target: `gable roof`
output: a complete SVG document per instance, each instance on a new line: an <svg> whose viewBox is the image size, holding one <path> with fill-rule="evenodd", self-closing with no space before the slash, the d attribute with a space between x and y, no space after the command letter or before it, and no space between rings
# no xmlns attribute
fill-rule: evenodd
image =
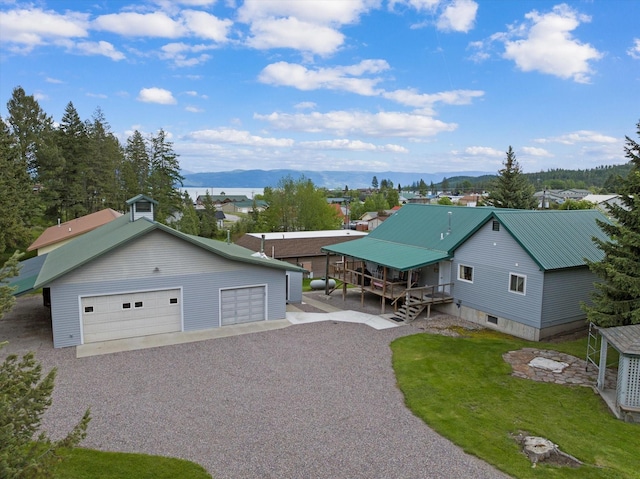
<svg viewBox="0 0 640 479"><path fill-rule="evenodd" d="M422 267L451 257L455 248L489 218L493 210L492 208L465 208L440 205L406 204L395 212L365 238L341 244L323 247L325 251L371 261L401 271Z"/></svg>
<svg viewBox="0 0 640 479"><path fill-rule="evenodd" d="M278 269L303 272L305 270L289 263L266 258L252 256L253 252L245 248L220 241L185 234L144 217L132 222L128 216L121 216L115 220L76 239L73 243L67 244L49 253L43 265L33 286L37 289L107 253L135 239L143 236L155 230L160 230L227 259Z"/></svg>
<svg viewBox="0 0 640 479"><path fill-rule="evenodd" d="M477 207L456 207L440 205L406 204L365 238L342 244L322 247L324 251L370 261L401 271L417 268L452 257L455 250L481 227L492 219L499 221L542 270L549 270L585 266L585 258L596 262L602 258L602 253L592 241L593 236L605 240L606 236L596 223L596 219L607 222L607 218L597 210L568 210L564 211L546 210L541 211L504 209Z"/></svg>
<svg viewBox="0 0 640 479"><path fill-rule="evenodd" d="M604 328L598 328L601 335L606 338L608 342L612 344L620 353L628 355L635 355L640 356L640 324L634 324L632 325L620 326Z"/></svg>
<svg viewBox="0 0 640 479"><path fill-rule="evenodd" d="M107 223L123 215L113 209L107 208L91 214L87 215L47 228L26 250L31 251L64 241L86 233Z"/></svg>
<svg viewBox="0 0 640 479"><path fill-rule="evenodd" d="M603 256L603 252L594 245L592 238L595 237L606 241L608 238L596 222L597 219L605 222L609 221L600 211L592 209L586 210L549 210L537 211L500 209L494 211L493 215L502 224L542 270L551 270L584 266L585 258L591 261L599 261Z"/></svg>

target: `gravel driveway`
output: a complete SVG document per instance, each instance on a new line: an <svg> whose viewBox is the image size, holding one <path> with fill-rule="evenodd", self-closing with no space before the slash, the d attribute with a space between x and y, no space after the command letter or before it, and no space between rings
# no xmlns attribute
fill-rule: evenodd
<svg viewBox="0 0 640 479"><path fill-rule="evenodd" d="M65 432L79 419L89 405L93 416L84 446L107 450L141 452L185 458L203 465L216 479L283 478L500 478L507 477L436 434L405 407L392 370L389 344L395 337L418 332L412 325L380 331L358 324L323 322L288 327L280 330L172 346L76 359L74 347L56 350L40 342L36 355L46 369L58 367L53 403L44 421L45 430Z"/></svg>

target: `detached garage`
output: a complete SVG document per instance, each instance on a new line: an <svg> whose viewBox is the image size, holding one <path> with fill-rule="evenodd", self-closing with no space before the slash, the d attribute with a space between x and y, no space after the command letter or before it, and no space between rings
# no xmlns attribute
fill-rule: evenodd
<svg viewBox="0 0 640 479"><path fill-rule="evenodd" d="M282 319L286 318L286 302L301 302L303 269L291 264L268 258L234 244L184 234L152 220L155 201L141 195L129 201L132 213L120 217L48 253L31 289L43 288L43 293L51 308L54 347L60 347L169 333L203 330L248 322Z"/></svg>

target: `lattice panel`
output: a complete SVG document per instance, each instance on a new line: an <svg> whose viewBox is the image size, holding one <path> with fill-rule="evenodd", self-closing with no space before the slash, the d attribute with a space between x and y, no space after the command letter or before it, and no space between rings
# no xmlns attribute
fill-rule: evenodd
<svg viewBox="0 0 640 479"><path fill-rule="evenodd" d="M627 357L627 373L626 377L627 385L627 397L625 402L628 407L640 407L640 357Z"/></svg>

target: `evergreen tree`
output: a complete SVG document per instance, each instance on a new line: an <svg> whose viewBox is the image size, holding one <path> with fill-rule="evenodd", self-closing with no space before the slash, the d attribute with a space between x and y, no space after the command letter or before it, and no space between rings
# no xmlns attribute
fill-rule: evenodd
<svg viewBox="0 0 640 479"><path fill-rule="evenodd" d="M373 176L371 184L372 188L372 189L376 190L378 187L379 186L377 176Z"/></svg>
<svg viewBox="0 0 640 479"><path fill-rule="evenodd" d="M0 173L0 212L0 254L7 248L14 249L26 245L29 240L29 230L30 224L29 219L33 213L33 197L32 184L27 172L26 166L20 155L19 146L14 136L10 134L9 129L1 117L0 119Z"/></svg>
<svg viewBox="0 0 640 479"><path fill-rule="evenodd" d="M72 102L68 102L58 130L58 145L60 154L64 159L64 180L62 193L63 207L63 216L64 220L80 217L88 213L88 193L90 186L89 149L89 140L85 125L81 120Z"/></svg>
<svg viewBox="0 0 640 479"><path fill-rule="evenodd" d="M75 446L85 437L87 426L90 420L90 413L88 409L78 424L62 439L53 442L43 431L36 436L40 428L43 415L51 404L51 396L53 391L56 369L52 369L46 376L42 377L42 366L35 360L33 352L29 352L20 359L15 355L9 355L0 365L0 440L0 478L53 478L53 465L63 459L61 453Z"/></svg>
<svg viewBox="0 0 640 479"><path fill-rule="evenodd" d="M604 257L600 262L588 262L590 269L603 281L595 283L595 291L592 296L592 305L583 305L589 321L603 327L640 324L640 144L626 136L625 153L632 167L627 177L623 179L619 187L621 205L612 204L609 212L614 221L610 223L598 220L598 225L610 240L592 239L598 248L603 251ZM637 125L637 134L640 139L640 121Z"/></svg>
<svg viewBox="0 0 640 479"><path fill-rule="evenodd" d="M181 232L192 235L200 235L200 224L198 216L192 200L186 190L183 194L182 216L175 226Z"/></svg>
<svg viewBox="0 0 640 479"><path fill-rule="evenodd" d="M199 225L200 235L207 238L215 238L217 234L217 227L216 210L215 205L211 196L207 190L202 203L204 208L199 213Z"/></svg>
<svg viewBox="0 0 640 479"><path fill-rule="evenodd" d="M8 116L7 120L12 134L16 139L18 146L20 159L25 165L26 170L32 178L37 178L39 167L38 155L45 131L52 129L53 121L41 108L37 100L31 95L27 95L22 87L17 86L13 91L11 99L7 103Z"/></svg>
<svg viewBox="0 0 640 479"><path fill-rule="evenodd" d="M537 201L534 195L534 188L523 174L522 171L511 146L509 146L507 153L507 158L503 164L504 168L499 171L499 175L494 181L486 201L488 205L500 208L525 209L534 209L537 205Z"/></svg>
<svg viewBox="0 0 640 479"><path fill-rule="evenodd" d="M11 257L6 262L0 270L0 319L9 311L11 310L15 303L15 298L13 295L15 288L9 286L9 279L18 275L21 266L19 260L22 255L19 251L15 251ZM0 395L2 390L0 387Z"/></svg>
<svg viewBox="0 0 640 479"><path fill-rule="evenodd" d="M149 193L154 200L159 201L155 213L157 222L167 223L172 215L176 212L181 211L182 203L182 199L178 188L182 186L184 178L181 176L178 157L173 150L172 143L167 140L167 136L165 131L161 129L156 136L151 138L150 156Z"/></svg>
<svg viewBox="0 0 640 479"><path fill-rule="evenodd" d="M121 185L124 190L124 201L140 194L149 195L149 187L148 183L150 168L150 158L145 139L139 131L135 130L127 140L124 152L124 159L122 167L122 174L120 180Z"/></svg>
<svg viewBox="0 0 640 479"><path fill-rule="evenodd" d="M102 111L98 108L94 113L91 123L87 124L87 128L89 139L89 166L86 209L91 213L107 207L117 208L130 197L124 198L120 187L119 176L123 161L123 153L119 141L111 131Z"/></svg>

